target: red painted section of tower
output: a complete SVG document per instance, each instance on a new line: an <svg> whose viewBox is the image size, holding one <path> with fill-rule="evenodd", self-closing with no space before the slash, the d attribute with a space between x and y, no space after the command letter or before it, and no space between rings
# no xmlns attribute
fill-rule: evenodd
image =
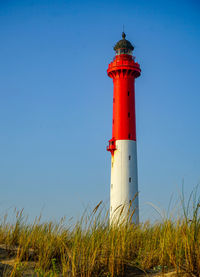
<svg viewBox="0 0 200 277"><path fill-rule="evenodd" d="M113 103L113 115L112 134L112 138L109 142L109 146L107 148L108 151L114 152L115 140L132 140L136 141L136 129L135 106L135 87L134 89L135 78L139 77L141 70L139 64L135 62L132 55L124 54L116 55L113 61L109 64L107 72L109 77L113 79L114 88Z"/></svg>

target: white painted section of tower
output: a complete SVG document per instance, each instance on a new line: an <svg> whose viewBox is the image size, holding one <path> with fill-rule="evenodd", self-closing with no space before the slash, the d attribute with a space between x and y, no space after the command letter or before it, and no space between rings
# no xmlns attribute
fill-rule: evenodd
<svg viewBox="0 0 200 277"><path fill-rule="evenodd" d="M132 222L139 224L139 217L138 194L138 187L137 164L137 154L136 141L130 140L116 140L116 149L111 159L111 174L110 197L110 215L111 223L121 222L129 215L135 210L132 218ZM132 202L130 206L130 201Z"/></svg>

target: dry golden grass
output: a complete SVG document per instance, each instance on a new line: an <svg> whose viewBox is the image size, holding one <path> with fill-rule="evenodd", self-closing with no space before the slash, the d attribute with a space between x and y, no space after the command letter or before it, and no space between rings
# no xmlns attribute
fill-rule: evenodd
<svg viewBox="0 0 200 277"><path fill-rule="evenodd" d="M140 276L138 275L133 275L135 268L145 272L166 272L173 268L182 277L184 273L188 276L200 276L200 218L199 213L200 205L199 201L193 200L192 211L189 204L185 207L183 198L183 216L177 220L173 220L169 218L164 219L160 222L153 224L147 222L137 226L129 223L128 221L117 225L109 225L108 215L103 216L103 209L100 202L93 211L90 216L85 216L73 227L69 229L63 220L57 223L50 222L42 224L40 218L35 220L34 224L27 224L22 211L16 213L16 220L14 224L9 224L5 216L0 226L0 243L6 251L15 257L12 267L3 275L12 277L23 276L46 276L50 277L55 276L79 276L83 277L96 276ZM27 270L31 263L32 268L31 275L23 275ZM4 259L0 257L0 262Z"/></svg>

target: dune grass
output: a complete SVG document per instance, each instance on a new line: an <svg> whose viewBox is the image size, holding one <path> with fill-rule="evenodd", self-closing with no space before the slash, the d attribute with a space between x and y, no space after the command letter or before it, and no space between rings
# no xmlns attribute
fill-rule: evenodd
<svg viewBox="0 0 200 277"><path fill-rule="evenodd" d="M123 276L126 272L128 268L137 268L141 269L145 272L149 270L160 270L164 272L171 268L175 269L177 273L186 273L190 276L200 276L200 218L199 214L200 206L200 200L192 199L193 193L186 206L182 198L183 215L179 218L175 220L171 218L164 218L159 222L152 224L146 222L136 226L127 221L117 225L110 226L107 213L103 216L104 211L100 202L89 216L85 215L72 227L68 228L66 223L62 220L58 223L50 222L42 224L40 218L35 220L34 224L27 224L22 211L16 213L16 219L14 224L8 223L5 216L0 225L0 244L9 250L11 254L15 251L15 262L11 271L8 276L23 276L23 270L25 270L30 261L34 262L34 271L32 276L79 276L83 277L96 276Z"/></svg>

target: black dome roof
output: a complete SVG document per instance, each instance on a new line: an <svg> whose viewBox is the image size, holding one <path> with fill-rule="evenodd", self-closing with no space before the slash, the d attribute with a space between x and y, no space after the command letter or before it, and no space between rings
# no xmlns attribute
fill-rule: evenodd
<svg viewBox="0 0 200 277"><path fill-rule="evenodd" d="M123 39L119 41L118 41L114 47L114 49L115 51L119 49L127 49L133 51L134 49L133 45L127 40L125 39L126 35L123 31L122 36Z"/></svg>

